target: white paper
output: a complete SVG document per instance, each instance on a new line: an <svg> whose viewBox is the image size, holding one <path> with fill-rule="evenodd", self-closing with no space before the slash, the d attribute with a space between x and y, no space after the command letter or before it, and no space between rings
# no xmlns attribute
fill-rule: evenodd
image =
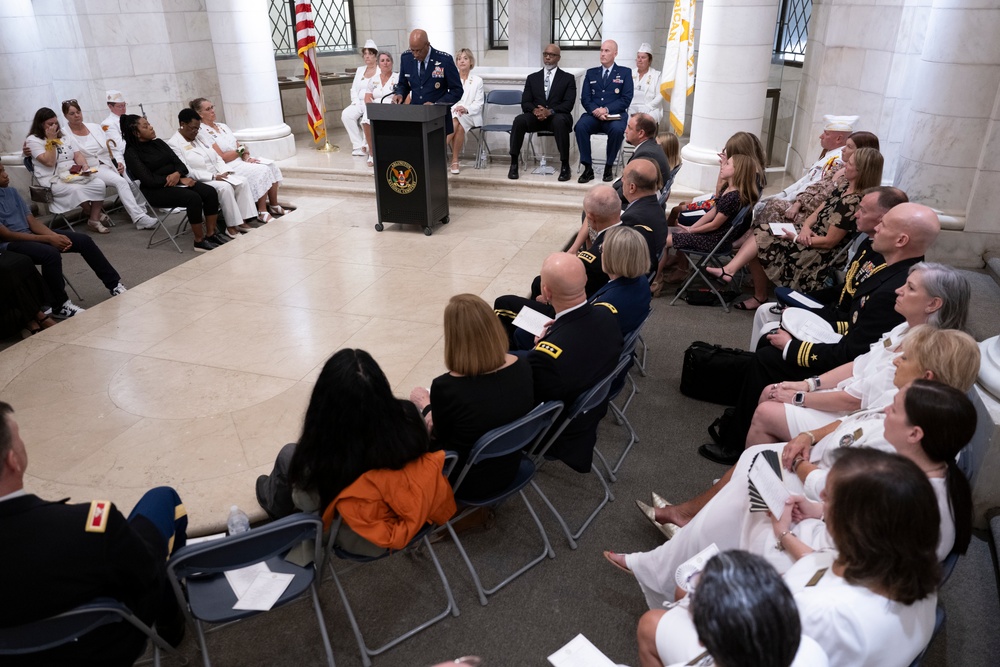
<svg viewBox="0 0 1000 667"><path fill-rule="evenodd" d="M791 291L788 295L789 299L798 303L807 308L814 309L822 309L824 305L797 291Z"/></svg>
<svg viewBox="0 0 1000 667"><path fill-rule="evenodd" d="M239 569L227 571L224 573L237 598L242 598L251 585L254 581L258 574L271 572L264 561L250 566Z"/></svg>
<svg viewBox="0 0 1000 667"><path fill-rule="evenodd" d="M222 533L212 534L194 538L188 538L186 541L186 545L192 545L211 541L219 539L226 537L226 533Z"/></svg>
<svg viewBox="0 0 1000 667"><path fill-rule="evenodd" d="M768 223L772 234L776 236L784 236L788 231L794 235L798 233L793 223Z"/></svg>
<svg viewBox="0 0 1000 667"><path fill-rule="evenodd" d="M513 321L513 325L526 331L536 336L541 335L545 328L545 325L554 318L528 307L524 305Z"/></svg>
<svg viewBox="0 0 1000 667"><path fill-rule="evenodd" d="M270 610L287 588L294 578L294 574L269 572L258 574L244 594L239 599L232 609L239 610L252 610L265 611Z"/></svg>
<svg viewBox="0 0 1000 667"><path fill-rule="evenodd" d="M228 173L224 175L223 180L229 183L235 187L243 184L246 182L244 178L232 173Z"/></svg>
<svg viewBox="0 0 1000 667"><path fill-rule="evenodd" d="M616 663L611 660L583 635L579 634L568 643L547 658L554 667L616 667Z"/></svg>
<svg viewBox="0 0 1000 667"><path fill-rule="evenodd" d="M607 120L620 120L621 118L621 114L609 114L604 118Z"/></svg>
<svg viewBox="0 0 1000 667"><path fill-rule="evenodd" d="M253 160L254 158L258 163L268 165L273 164L274 161L270 159L262 157L253 156Z"/></svg>
<svg viewBox="0 0 1000 667"><path fill-rule="evenodd" d="M754 485L774 517L780 517L784 510L786 500L791 496L787 489L763 456L757 456L749 472L749 479Z"/></svg>

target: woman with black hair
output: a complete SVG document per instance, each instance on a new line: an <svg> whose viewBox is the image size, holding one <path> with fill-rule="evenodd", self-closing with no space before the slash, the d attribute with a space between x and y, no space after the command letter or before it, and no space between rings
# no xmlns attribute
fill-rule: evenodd
<svg viewBox="0 0 1000 667"><path fill-rule="evenodd" d="M219 210L218 195L214 189L188 176L188 168L177 156L166 142L157 138L153 127L146 118L133 115L123 115L120 120L123 137L126 143L124 157L129 175L140 182L140 190L150 204L156 207L185 207L193 235L195 252L205 252L215 248L229 240L216 232L216 221Z"/></svg>

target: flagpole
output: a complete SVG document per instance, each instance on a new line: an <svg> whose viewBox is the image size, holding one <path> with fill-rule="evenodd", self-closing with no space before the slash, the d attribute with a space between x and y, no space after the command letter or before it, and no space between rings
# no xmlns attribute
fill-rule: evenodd
<svg viewBox="0 0 1000 667"><path fill-rule="evenodd" d="M325 103L325 93L323 89L322 79L319 75L318 66L318 58L317 61L317 77L320 82L319 88L320 94L320 109L321 109L324 131L324 145L316 148L317 151L327 153L334 153L340 151L339 146L329 143L329 130L326 121L327 109Z"/></svg>
<svg viewBox="0 0 1000 667"><path fill-rule="evenodd" d="M295 20L296 40L296 50L305 68L305 81L307 104L307 123L315 142L320 130L325 141L323 146L315 147L317 151L330 153L339 151L339 147L330 144L326 124L326 114L325 97L318 67L318 51L311 3L306 0L289 0L290 9ZM318 121L313 119L314 110L319 115Z"/></svg>

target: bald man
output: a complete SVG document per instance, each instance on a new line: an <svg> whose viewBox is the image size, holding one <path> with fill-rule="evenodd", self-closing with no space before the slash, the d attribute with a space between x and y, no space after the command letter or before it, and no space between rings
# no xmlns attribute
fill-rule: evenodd
<svg viewBox="0 0 1000 667"><path fill-rule="evenodd" d="M618 51L618 44L612 40L605 40L600 47L600 66L587 70L581 89L581 102L585 112L574 126L583 172L577 182L586 183L596 178L592 166L590 139L592 134L606 134L608 138L603 180L610 183L613 179L613 165L621 147L628 118L627 110L633 98L632 69L618 65L615 61Z"/></svg>
<svg viewBox="0 0 1000 667"><path fill-rule="evenodd" d="M940 222L934 211L925 206L913 203L903 203L891 208L876 227L871 248L885 259L885 267L869 276L858 285L850 304L846 334L836 343L821 344L798 340L780 328L761 339L742 386L741 393L731 425L723 434L723 442L702 445L698 452L707 459L732 465L744 449L748 430L760 396L769 384L782 381L796 381L818 376L857 357L868 350L871 344L904 320L903 315L895 311L896 291L905 284L910 267L923 260L926 250L933 244L940 232Z"/></svg>
<svg viewBox="0 0 1000 667"><path fill-rule="evenodd" d="M533 370L535 399L539 401L560 400L569 408L579 395L591 388L614 370L623 348L623 340L616 316L607 305L588 304L586 295L587 274L580 259L568 253L552 253L543 264L541 274L541 295L554 309L554 321L526 357ZM561 460L578 472L590 472L597 427L607 408L606 403L573 420L547 453Z"/></svg>
<svg viewBox="0 0 1000 667"><path fill-rule="evenodd" d="M658 201L658 187L659 168L657 163L642 157L630 161L626 166L621 181L621 196L627 203L621 217L622 224L634 228L641 233L649 248L651 265L649 271L654 272L664 249L668 231L665 212Z"/></svg>
<svg viewBox="0 0 1000 667"><path fill-rule="evenodd" d="M400 58L399 79L391 102L401 104L408 94L411 95L410 104L438 104L450 107L459 101L463 94L463 88L458 70L451 55L431 47L427 33L420 29L415 29L409 35L409 51L402 54ZM453 132L452 116L449 112L446 116L446 136Z"/></svg>

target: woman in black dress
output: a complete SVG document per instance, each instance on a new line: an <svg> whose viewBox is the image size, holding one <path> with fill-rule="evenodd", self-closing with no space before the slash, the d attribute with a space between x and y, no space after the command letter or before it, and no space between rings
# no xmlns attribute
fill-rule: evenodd
<svg viewBox="0 0 1000 667"><path fill-rule="evenodd" d="M488 431L507 424L525 415L535 406L532 373L527 362L507 352L508 340L502 326L490 306L477 295L460 294L451 298L444 315L445 347L445 364L449 371L433 380L430 391L418 387L411 392L411 400L423 413L432 437L432 448L456 451L460 457L452 478L457 478L477 440ZM481 462L470 470L458 491L457 498L482 499L501 491L513 481L519 466L520 452Z"/></svg>

